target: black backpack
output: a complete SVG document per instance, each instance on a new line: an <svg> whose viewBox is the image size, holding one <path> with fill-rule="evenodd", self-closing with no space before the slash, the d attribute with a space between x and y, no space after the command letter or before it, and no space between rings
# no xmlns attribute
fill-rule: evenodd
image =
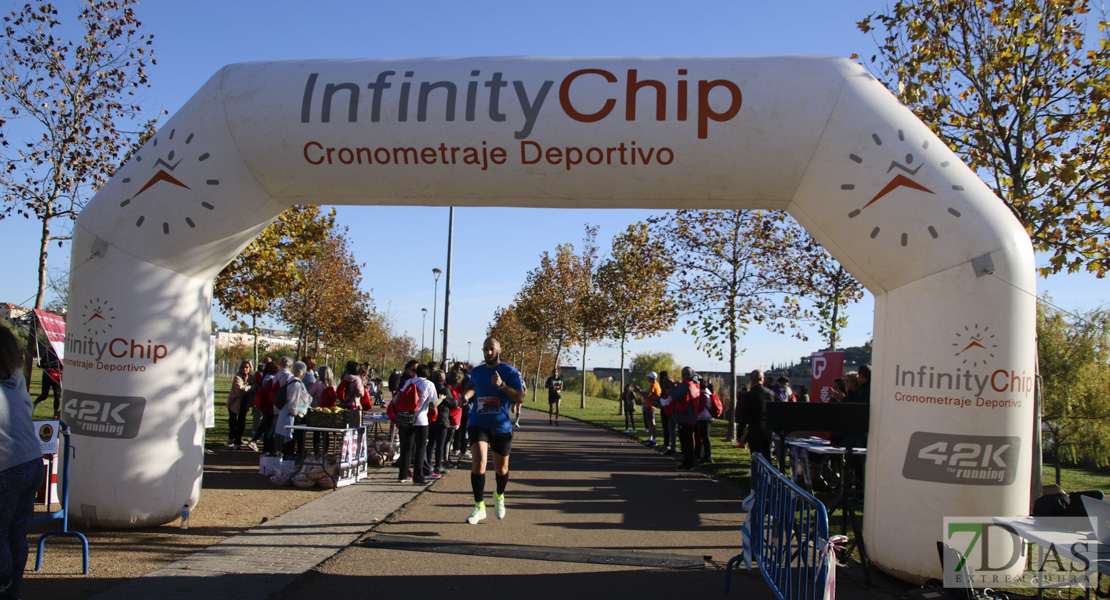
<svg viewBox="0 0 1110 600"><path fill-rule="evenodd" d="M300 381L294 378L290 378L275 394L273 401L274 407L279 410L283 408L288 402L288 394L287 390L289 386L295 382L299 382Z"/></svg>

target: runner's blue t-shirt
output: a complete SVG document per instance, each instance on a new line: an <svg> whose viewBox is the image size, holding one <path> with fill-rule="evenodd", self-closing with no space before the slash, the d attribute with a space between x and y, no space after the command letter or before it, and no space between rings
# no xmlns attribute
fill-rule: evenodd
<svg viewBox="0 0 1110 600"><path fill-rule="evenodd" d="M469 419L469 426L476 426L495 433L511 433L512 427L509 412L511 401L506 394L493 385L492 380L494 368L479 363L471 372L470 383L475 389L475 395L471 402L471 413ZM495 368L506 387L521 390L522 384L519 373L514 367L502 362Z"/></svg>

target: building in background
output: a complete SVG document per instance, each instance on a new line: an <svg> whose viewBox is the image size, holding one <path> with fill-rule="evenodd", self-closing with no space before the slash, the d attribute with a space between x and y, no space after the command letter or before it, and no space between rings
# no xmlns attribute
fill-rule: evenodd
<svg viewBox="0 0 1110 600"><path fill-rule="evenodd" d="M25 327L29 325L29 321L32 309L8 303L0 303L0 318L16 326Z"/></svg>

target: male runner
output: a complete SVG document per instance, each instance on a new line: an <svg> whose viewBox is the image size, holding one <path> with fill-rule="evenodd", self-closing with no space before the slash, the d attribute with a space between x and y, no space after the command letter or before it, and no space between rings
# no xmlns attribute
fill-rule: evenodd
<svg viewBox="0 0 1110 600"><path fill-rule="evenodd" d="M471 404L468 434L471 445L472 459L471 483L476 506L465 522L476 525L486 517L484 498L485 475L488 451L492 451L496 483L495 504L496 516L502 520L506 514L504 493L509 477L509 457L513 435L509 412L510 405L521 405L525 396L520 376L516 369L500 361L501 346L498 340L489 336L483 344L484 363L474 367L471 373L470 383L463 395Z"/></svg>
<svg viewBox="0 0 1110 600"><path fill-rule="evenodd" d="M552 371L552 375L545 381L545 386L548 390L549 414L549 425L552 425L552 415L554 415L554 424L558 425L560 413L561 395L563 387L563 381L561 377L561 370L556 366Z"/></svg>

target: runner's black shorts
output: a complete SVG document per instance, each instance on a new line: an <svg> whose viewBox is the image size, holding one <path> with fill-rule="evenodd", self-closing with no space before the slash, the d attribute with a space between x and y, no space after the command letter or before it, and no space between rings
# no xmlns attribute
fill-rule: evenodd
<svg viewBox="0 0 1110 600"><path fill-rule="evenodd" d="M486 442L494 453L503 456L509 456L511 449L513 432L501 433L492 432L484 428L476 426L471 426L467 428L468 438L471 445L480 442Z"/></svg>

